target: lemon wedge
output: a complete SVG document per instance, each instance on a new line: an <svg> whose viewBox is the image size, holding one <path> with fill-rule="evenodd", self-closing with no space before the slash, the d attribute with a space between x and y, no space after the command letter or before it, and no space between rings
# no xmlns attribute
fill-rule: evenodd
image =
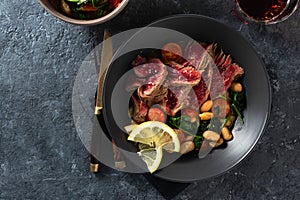
<svg viewBox="0 0 300 200"><path fill-rule="evenodd" d="M164 123L157 121L149 121L136 125L130 133L127 139L130 141L132 141L148 145L152 148L159 147L161 147L166 150L170 152L179 152L180 150L180 142L177 135L174 131L174 130Z"/></svg>
<svg viewBox="0 0 300 200"><path fill-rule="evenodd" d="M130 134L134 128L138 126L137 124L133 124L129 125L124 127L124 128L128 134Z"/></svg>
<svg viewBox="0 0 300 200"><path fill-rule="evenodd" d="M151 173L155 172L158 168L161 162L163 153L162 152L162 148L160 147L156 147L158 148L150 148L141 150L138 154L146 164L149 171Z"/></svg>
<svg viewBox="0 0 300 200"><path fill-rule="evenodd" d="M180 152L180 142L177 135L174 130L164 123L157 121L148 121L137 125L132 126L130 125L125 127L125 129L129 134L127 140L139 143L138 145L140 150L138 154L146 164L150 173L155 172L158 168L162 160L162 154L163 156L162 149L163 149L169 152Z"/></svg>

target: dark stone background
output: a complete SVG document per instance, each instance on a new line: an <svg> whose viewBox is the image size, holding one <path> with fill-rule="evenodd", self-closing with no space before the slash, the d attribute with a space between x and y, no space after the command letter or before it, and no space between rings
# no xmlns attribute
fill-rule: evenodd
<svg viewBox="0 0 300 200"><path fill-rule="evenodd" d="M97 175L89 173L89 155L76 133L71 110L72 87L82 59L102 40L103 28L108 28L114 34L127 29L143 26L157 19L171 14L184 13L203 14L217 19L237 30L253 45L265 63L271 80L273 96L272 114L266 131L248 158L239 165L223 175L216 178L192 184L174 199L300 199L300 133L299 79L300 63L300 14L299 10L288 20L277 25L266 26L262 25L243 25L231 12L233 0L197 0L154 0L132 0L120 15L108 23L92 27L75 26L58 20L46 12L35 0L1 0L0 5L0 163L0 199L140 199L163 199L159 192L141 175L128 174L105 168Z"/></svg>

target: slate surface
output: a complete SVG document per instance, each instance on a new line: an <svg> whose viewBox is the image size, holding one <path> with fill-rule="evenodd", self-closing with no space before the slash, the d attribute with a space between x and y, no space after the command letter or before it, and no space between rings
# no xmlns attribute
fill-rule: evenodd
<svg viewBox="0 0 300 200"><path fill-rule="evenodd" d="M121 173L104 167L98 175L91 174L88 169L89 154L77 136L72 116L71 105L72 87L81 62L81 57L85 57L102 39L103 28L108 27L112 33L143 26L157 19L171 14L184 13L203 14L220 20L238 31L249 40L265 63L271 80L273 96L272 114L265 133L259 141L254 150L242 163L223 175L213 179L193 183L174 199L300 199L300 110L299 83L300 61L300 13L299 9L289 20L277 25L268 26L258 25L244 25L231 14L232 1L213 0L209 1L180 0L161 0L149 1L131 0L125 11L108 23L93 27L74 26L58 20L46 12L37 1L27 0L2 0L0 4L0 145L0 199L163 199L159 192L141 175Z"/></svg>

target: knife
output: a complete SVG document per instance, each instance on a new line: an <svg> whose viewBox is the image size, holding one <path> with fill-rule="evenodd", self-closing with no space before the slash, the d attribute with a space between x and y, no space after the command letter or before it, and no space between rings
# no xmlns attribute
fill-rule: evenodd
<svg viewBox="0 0 300 200"><path fill-rule="evenodd" d="M100 145L101 141L99 141L101 138L97 129L98 124L99 122L97 118L98 115L99 117L102 113L102 89L106 71L112 58L113 54L113 48L111 36L107 29L104 30L104 35L102 44L101 59L100 65L96 64L96 70L98 73L98 86L96 98L95 115L96 115L94 123L92 139L92 144L91 149L92 149L91 153L99 153L100 149ZM122 169L126 167L126 164L122 157L113 140L112 141L113 153L114 163L116 168L118 169ZM98 172L98 170L100 162L91 154L90 167L90 171L93 172ZM94 54L95 58L97 58L98 54Z"/></svg>
<svg viewBox="0 0 300 200"><path fill-rule="evenodd" d="M101 60L99 65L97 61L99 55L95 52L99 52L95 50L94 52L96 71L98 75L98 85L96 97L95 115L99 115L101 114L102 110L102 88L104 80L105 73L106 71L113 54L112 42L111 37L109 32L105 28L103 38L101 56L100 55ZM102 138L97 135L102 133L98 133L97 129L98 123L97 116L96 116L93 125L92 139L91 150L92 153L90 159L90 171L93 172L98 172L100 162L95 158L94 154L98 153L100 151L99 142L101 141L97 141Z"/></svg>
<svg viewBox="0 0 300 200"><path fill-rule="evenodd" d="M104 31L104 35L103 39L101 56L101 60L98 77L98 86L96 100L95 114L101 114L102 108L102 88L106 71L111 60L113 55L113 49L111 36L109 32L105 29Z"/></svg>

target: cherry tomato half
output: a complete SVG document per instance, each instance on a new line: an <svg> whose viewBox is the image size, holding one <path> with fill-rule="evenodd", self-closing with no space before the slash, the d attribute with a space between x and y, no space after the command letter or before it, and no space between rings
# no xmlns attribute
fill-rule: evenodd
<svg viewBox="0 0 300 200"><path fill-rule="evenodd" d="M224 118L229 114L230 110L230 106L229 102L226 99L220 98L213 100L213 106L212 111L215 117Z"/></svg>
<svg viewBox="0 0 300 200"><path fill-rule="evenodd" d="M164 111L161 109L157 107L153 107L149 109L147 116L148 120L153 121L159 121L165 123L166 119L166 115Z"/></svg>
<svg viewBox="0 0 300 200"><path fill-rule="evenodd" d="M110 0L110 4L115 8L118 6L121 1L122 0Z"/></svg>
<svg viewBox="0 0 300 200"><path fill-rule="evenodd" d="M82 11L88 12L92 12L97 11L97 7L96 9L92 4L86 4L82 6Z"/></svg>
<svg viewBox="0 0 300 200"><path fill-rule="evenodd" d="M162 57L165 62L168 61L177 61L181 59L182 57L182 50L180 46L176 43L166 43L168 44L164 45L161 52L162 52Z"/></svg>
<svg viewBox="0 0 300 200"><path fill-rule="evenodd" d="M196 111L196 109L188 108L184 108L186 109L183 109L181 114L184 115L186 115L190 117L192 123L197 122L198 122L199 118L199 112Z"/></svg>

